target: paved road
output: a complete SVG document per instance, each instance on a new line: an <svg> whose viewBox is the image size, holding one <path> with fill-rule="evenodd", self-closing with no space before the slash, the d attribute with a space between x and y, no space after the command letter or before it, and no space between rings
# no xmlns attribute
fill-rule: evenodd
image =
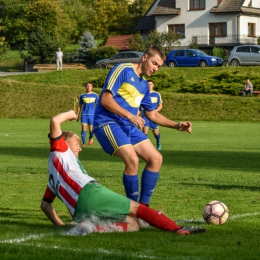
<svg viewBox="0 0 260 260"><path fill-rule="evenodd" d="M24 74L38 73L36 72L0 72L0 76L17 75Z"/></svg>

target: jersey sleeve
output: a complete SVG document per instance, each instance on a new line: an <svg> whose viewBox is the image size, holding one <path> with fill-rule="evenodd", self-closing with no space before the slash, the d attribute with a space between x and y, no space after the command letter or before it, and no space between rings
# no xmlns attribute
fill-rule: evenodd
<svg viewBox="0 0 260 260"><path fill-rule="evenodd" d="M52 203L56 197L56 196L49 187L48 185L47 187L42 200L49 203Z"/></svg>
<svg viewBox="0 0 260 260"><path fill-rule="evenodd" d="M50 144L51 146L50 150L51 152L55 151L64 152L68 150L68 145L65 141L63 134L60 136L56 138L51 138L49 133Z"/></svg>
<svg viewBox="0 0 260 260"><path fill-rule="evenodd" d="M163 103L161 96L161 94L157 92L158 94L158 105L162 103Z"/></svg>
<svg viewBox="0 0 260 260"><path fill-rule="evenodd" d="M152 105L150 96L148 87L147 89L147 91L144 96L144 97L141 102L140 106L142 111L150 111L154 110L154 106Z"/></svg>
<svg viewBox="0 0 260 260"><path fill-rule="evenodd" d="M83 104L83 100L82 96L83 98L82 94L79 99L79 104L82 105Z"/></svg>

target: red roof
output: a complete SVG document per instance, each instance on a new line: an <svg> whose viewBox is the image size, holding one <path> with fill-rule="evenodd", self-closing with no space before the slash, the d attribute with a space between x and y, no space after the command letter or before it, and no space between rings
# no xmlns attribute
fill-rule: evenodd
<svg viewBox="0 0 260 260"><path fill-rule="evenodd" d="M105 45L106 46L114 46L118 48L120 49L118 50L129 50L129 41L132 36L133 35L122 35L120 36L110 36L107 41Z"/></svg>

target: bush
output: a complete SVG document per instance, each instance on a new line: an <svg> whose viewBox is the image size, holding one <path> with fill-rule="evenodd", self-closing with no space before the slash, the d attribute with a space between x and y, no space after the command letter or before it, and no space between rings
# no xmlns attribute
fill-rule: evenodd
<svg viewBox="0 0 260 260"><path fill-rule="evenodd" d="M113 56L119 52L119 49L115 47L111 46L102 46L104 47L99 47L91 49L90 51L92 59L94 63L99 60L109 58Z"/></svg>

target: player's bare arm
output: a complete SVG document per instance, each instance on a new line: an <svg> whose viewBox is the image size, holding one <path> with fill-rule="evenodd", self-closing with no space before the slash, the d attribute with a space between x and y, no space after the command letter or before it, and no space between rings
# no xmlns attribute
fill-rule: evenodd
<svg viewBox="0 0 260 260"><path fill-rule="evenodd" d="M192 133L192 124L189 122L180 122L178 123L171 120L165 117L159 113L155 110L151 111L145 111L145 114L148 119L157 124L165 127L172 128L173 128L179 131L187 131L188 133Z"/></svg>
<svg viewBox="0 0 260 260"><path fill-rule="evenodd" d="M53 224L59 226L64 225L63 221L59 218L56 212L52 206L52 204L45 201L42 201L41 204L41 208L44 213Z"/></svg>
<svg viewBox="0 0 260 260"><path fill-rule="evenodd" d="M78 115L72 110L69 110L69 111L62 113L59 114L53 117L50 122L50 134L51 138L55 138L60 136L62 134L61 125L63 123L68 120L76 120L78 119Z"/></svg>
<svg viewBox="0 0 260 260"><path fill-rule="evenodd" d="M108 91L105 91L102 95L101 102L102 106L103 106L112 113L113 113L126 118L131 122L135 124L137 127L141 129L144 125L145 122L143 118L137 115L134 115L120 106L113 98L112 94Z"/></svg>

